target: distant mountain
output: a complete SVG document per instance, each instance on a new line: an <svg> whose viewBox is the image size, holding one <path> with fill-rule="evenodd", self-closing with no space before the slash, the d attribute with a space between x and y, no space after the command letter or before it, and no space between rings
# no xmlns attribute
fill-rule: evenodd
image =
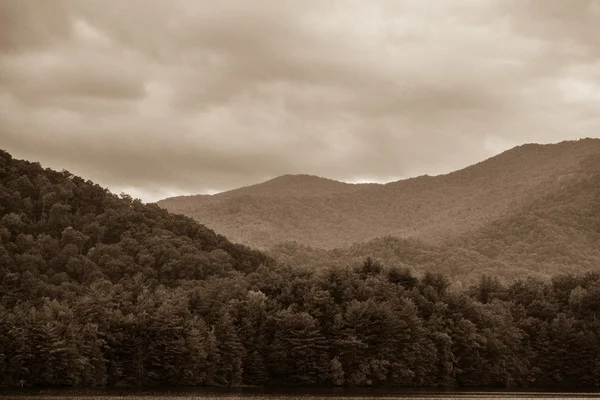
<svg viewBox="0 0 600 400"><path fill-rule="evenodd" d="M447 244L473 249L495 261L514 267L519 266L538 273L577 272L583 269L591 270L600 266L600 153L581 160L568 176L563 174L552 191L529 202L521 208L474 231L466 233Z"/></svg>
<svg viewBox="0 0 600 400"><path fill-rule="evenodd" d="M359 184L351 184L305 174L293 175L287 174L261 183L232 190L212 195L196 195L172 197L159 201L158 204L174 212L183 213L187 213L201 205L214 204L230 199L247 196L254 196L274 198L293 197L325 197L337 194L346 193L350 193L366 187L380 186L373 183Z"/></svg>
<svg viewBox="0 0 600 400"><path fill-rule="evenodd" d="M309 269L318 269L324 266L346 266L359 267L368 256L384 264L408 269L419 275L431 270L452 277L454 286L465 287L475 284L482 274L498 277L507 282L527 276L545 278L564 273L576 274L597 270L600 265L600 157L581 166L586 170L585 177L563 179L562 187L529 203L511 214L491 222L480 228L439 243L428 243L420 239L412 238L405 239L389 236L381 237L347 247L327 250L306 246L296 242L281 243L271 248L268 253L281 264Z"/></svg>
<svg viewBox="0 0 600 400"><path fill-rule="evenodd" d="M409 270L418 277L426 272L433 272L440 273L453 278L453 284L463 287L476 283L480 276L485 274L503 278L508 281L521 276L535 276L543 278L548 275L541 273L536 273L526 268L508 266L501 261L492 259L475 250L458 246L436 245L429 244L417 239L403 239L386 236L348 247L328 250L315 248L302 245L296 242L289 242L278 244L270 249L269 254L281 264L313 270L331 266L338 267L350 266L356 268L363 264L364 260L369 257L383 264Z"/></svg>
<svg viewBox="0 0 600 400"><path fill-rule="evenodd" d="M382 237L345 248L326 250L289 242L272 247L270 256L227 240L192 219L124 195L118 196L99 186L69 173L43 169L39 164L15 159L0 149L0 393L15 394L47 387L140 388L209 386L232 387L314 387L489 388L550 388L565 390L599 387L600 373L595 365L600 355L600 273L556 274L547 282L527 278L503 283L500 278L547 275L549 269L585 269L598 262L600 222L600 158L587 156L551 185L542 186L518 208L498 219L439 243L416 238ZM305 208L304 202L359 198L374 201L371 191L378 186L349 186L312 177L285 177L267 183L271 199ZM404 182L405 193L423 193L431 178ZM298 180L317 197L294 194ZM255 199L257 187L246 190L245 198Z"/></svg>
<svg viewBox="0 0 600 400"><path fill-rule="evenodd" d="M239 242L264 249L286 241L293 241L310 247L329 249L348 246L378 237L390 235L401 238L415 238L433 245L449 241L455 245L457 240L479 250L482 245L475 243L478 237L488 238L503 224L521 223L536 204L545 204L550 211L552 201L561 199L561 193L568 198L576 195L570 192L594 178L599 163L600 139L584 139L547 145L530 144L519 146L482 162L452 173L433 177L425 176L384 184L353 185L306 175L287 175L256 185L211 196L178 197L162 200L158 204L173 212L182 213ZM562 208L566 212L578 212L572 209Z"/></svg>

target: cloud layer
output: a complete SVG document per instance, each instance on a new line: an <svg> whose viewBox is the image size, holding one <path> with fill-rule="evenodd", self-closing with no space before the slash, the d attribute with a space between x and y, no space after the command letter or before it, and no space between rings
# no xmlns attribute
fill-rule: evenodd
<svg viewBox="0 0 600 400"><path fill-rule="evenodd" d="M64 168L118 191L125 190L150 202L169 195L225 190L287 173L308 173L346 181L367 180L382 181L423 174L437 174L460 168L524 142L551 142L600 135L600 0L405 1L205 1L119 0L91 1L48 0L43 2L0 1L0 146L20 157L39 160L51 168Z"/></svg>

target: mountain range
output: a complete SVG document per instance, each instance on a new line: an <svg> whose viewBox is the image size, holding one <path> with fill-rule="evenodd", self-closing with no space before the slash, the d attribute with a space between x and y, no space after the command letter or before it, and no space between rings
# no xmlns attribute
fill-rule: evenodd
<svg viewBox="0 0 600 400"><path fill-rule="evenodd" d="M251 386L447 387L598 388L600 373L592 367L600 355L600 274L596 271L600 261L600 170L594 140L546 147L528 146L452 176L416 179L389 185L349 185L307 176L289 176L233 193L201 199L214 207L240 197L302 206L338 204L344 212L343 200L364 206L386 190L401 194L396 185L405 189L403 200L395 209L402 210L414 194L439 193L422 204L432 210L442 194L467 191L442 210L449 216L456 204L466 207L472 194L507 206L501 213L475 202L471 207L490 211L455 229L428 220L421 213L401 215L430 222L426 229L437 234L426 237L382 236L371 240L364 229L355 233L366 241L330 250L287 240L272 247L266 253L234 243L195 220L123 194L117 196L101 186L65 171L45 170L39 163L19 160L0 149L0 394L7 387L78 387ZM496 176L495 185L512 190L510 195L491 195L483 182ZM520 188L496 163L522 172ZM369 215L338 214L340 219L369 221ZM438 181L456 183L439 190ZM382 211L394 216L392 204Z"/></svg>
<svg viewBox="0 0 600 400"><path fill-rule="evenodd" d="M235 241L268 251L277 259L303 265L320 253L319 261L347 263L362 260L365 256L378 255L389 262L409 264L418 269L434 267L454 275L467 275L470 269L484 269L512 277L524 271L540 275L566 269L594 268L600 264L600 139L583 139L546 145L528 144L516 147L484 161L452 173L436 176L424 176L383 184L350 184L308 175L285 175L263 183L213 195L184 196L165 199L157 203L169 211L187 215ZM421 249L419 258L405 259L397 255L408 248ZM423 261L423 248L436 254L434 263ZM440 256L452 248L454 263ZM390 249L385 256L380 250L383 242Z"/></svg>

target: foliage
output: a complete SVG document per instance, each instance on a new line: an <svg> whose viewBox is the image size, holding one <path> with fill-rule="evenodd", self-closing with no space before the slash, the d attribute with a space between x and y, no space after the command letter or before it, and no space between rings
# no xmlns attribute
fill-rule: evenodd
<svg viewBox="0 0 600 400"><path fill-rule="evenodd" d="M539 387L600 387L600 306L600 273L554 275L553 280L521 279L507 284L489 274L462 289L444 274L430 269L415 275L412 264L435 254L407 245L402 265L389 264L377 258L365 258L354 266L321 264L320 268L304 268L276 262L262 253L232 243L189 218L173 215L154 205L146 205L125 195L115 196L100 187L67 173L42 169L38 164L15 160L4 152L0 153L0 386L69 386L178 385L235 386L239 385L438 386Z"/></svg>

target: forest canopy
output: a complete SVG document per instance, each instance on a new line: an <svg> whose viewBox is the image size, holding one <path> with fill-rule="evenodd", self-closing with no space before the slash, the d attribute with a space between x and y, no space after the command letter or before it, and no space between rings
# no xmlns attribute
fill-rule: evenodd
<svg viewBox="0 0 600 400"><path fill-rule="evenodd" d="M558 274L549 280L526 278L504 283L490 275L480 275L473 284L458 291L449 276L430 270L416 275L410 265L386 263L368 257L354 266L328 264L325 258L319 268L304 268L275 261L264 253L233 243L191 219L124 195L118 196L97 185L69 173L43 169L39 164L15 159L0 150L0 386L46 386L198 385L223 386L252 385L434 386L543 387L596 387L600 385L600 305L600 273Z"/></svg>

